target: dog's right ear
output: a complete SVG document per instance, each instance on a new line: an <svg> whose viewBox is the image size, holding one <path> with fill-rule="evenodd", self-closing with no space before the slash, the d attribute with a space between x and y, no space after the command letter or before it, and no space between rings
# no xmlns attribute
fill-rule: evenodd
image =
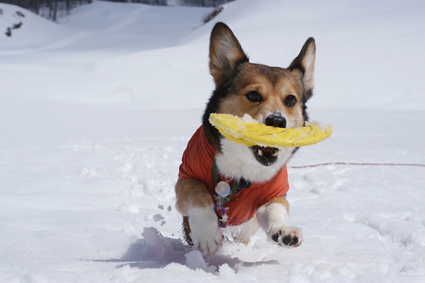
<svg viewBox="0 0 425 283"><path fill-rule="evenodd" d="M210 39L210 49L209 56L210 60L209 64L210 72L214 79L217 88L226 85L232 80L238 65L244 62L248 62L248 57L244 52L239 42L233 33L227 25L219 21L213 28Z"/></svg>

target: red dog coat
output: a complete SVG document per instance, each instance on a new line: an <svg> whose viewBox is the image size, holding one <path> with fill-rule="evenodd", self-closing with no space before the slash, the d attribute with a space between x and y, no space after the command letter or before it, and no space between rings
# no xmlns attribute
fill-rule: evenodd
<svg viewBox="0 0 425 283"><path fill-rule="evenodd" d="M228 219L228 224L234 226L239 225L251 219L255 214L258 208L274 198L284 196L289 189L287 170L286 165L270 180L263 183L253 183L249 188L245 188L235 195L226 203ZM197 129L197 130L188 143L187 147L183 154L182 161L179 170L179 180L190 179L194 179L199 181L204 184L213 198L214 191L215 187L212 172L212 164L215 157L215 150L209 143L204 132L203 125ZM224 181L223 176L219 176L219 181ZM221 218L221 212L217 211L218 218Z"/></svg>

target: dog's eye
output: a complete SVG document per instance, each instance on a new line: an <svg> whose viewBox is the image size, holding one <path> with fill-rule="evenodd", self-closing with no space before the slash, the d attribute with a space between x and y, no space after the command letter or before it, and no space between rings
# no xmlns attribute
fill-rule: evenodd
<svg viewBox="0 0 425 283"><path fill-rule="evenodd" d="M261 96L258 92L254 91L250 91L252 92L249 92L246 96L249 101L254 102L260 102L262 101L262 97Z"/></svg>
<svg viewBox="0 0 425 283"><path fill-rule="evenodd" d="M295 106L295 105L297 102L297 100L295 96L294 95L290 95L285 98L284 102L287 107L291 107Z"/></svg>

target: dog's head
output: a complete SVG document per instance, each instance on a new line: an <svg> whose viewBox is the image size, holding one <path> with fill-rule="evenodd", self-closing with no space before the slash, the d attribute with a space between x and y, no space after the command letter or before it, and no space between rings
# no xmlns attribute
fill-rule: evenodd
<svg viewBox="0 0 425 283"><path fill-rule="evenodd" d="M292 148L279 149L255 146L249 147L233 143L222 136L208 122L209 113L227 113L242 117L247 113L256 120L267 125L276 127L291 128L303 126L307 118L305 102L312 96L315 53L315 42L312 37L307 40L298 56L291 63L288 68L271 67L263 65L250 63L239 42L228 26L223 23L217 23L211 32L209 62L210 72L214 79L216 89L211 97L204 115L204 124L209 141L215 146L219 153L216 157L218 167L223 174L238 178L242 177L254 181L264 181L270 179L285 164L296 149Z"/></svg>

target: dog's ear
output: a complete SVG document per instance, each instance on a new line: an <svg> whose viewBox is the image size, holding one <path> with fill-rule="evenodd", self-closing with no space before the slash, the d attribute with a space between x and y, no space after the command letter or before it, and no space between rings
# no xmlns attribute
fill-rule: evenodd
<svg viewBox="0 0 425 283"><path fill-rule="evenodd" d="M213 28L210 39L210 49L209 56L210 60L209 64L210 72L214 79L217 88L225 85L231 81L236 71L237 66L243 62L248 62L248 57L244 52L239 42L233 33L227 25L219 21Z"/></svg>
<svg viewBox="0 0 425 283"><path fill-rule="evenodd" d="M292 71L297 70L301 72L303 82L305 90L305 96L306 100L310 99L313 93L314 83L313 78L314 72L314 68L316 53L316 47L314 38L310 37L307 40L298 56L293 60L288 69Z"/></svg>

